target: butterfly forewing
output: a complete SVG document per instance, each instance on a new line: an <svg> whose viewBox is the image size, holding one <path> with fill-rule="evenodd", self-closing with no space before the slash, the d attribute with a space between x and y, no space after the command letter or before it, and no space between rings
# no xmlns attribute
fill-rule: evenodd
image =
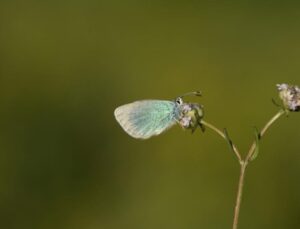
<svg viewBox="0 0 300 229"><path fill-rule="evenodd" d="M133 137L137 138L146 139L152 136L157 135L168 129L176 123L175 116L175 103L171 101L159 100L141 100L143 101L138 101L118 107L114 113L117 120L126 132Z"/></svg>

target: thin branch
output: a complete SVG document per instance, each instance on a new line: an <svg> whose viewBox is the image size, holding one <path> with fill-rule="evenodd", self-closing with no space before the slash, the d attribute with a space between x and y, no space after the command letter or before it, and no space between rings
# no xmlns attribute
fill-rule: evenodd
<svg viewBox="0 0 300 229"><path fill-rule="evenodd" d="M268 129L271 127L273 123L283 115L287 112L286 111L282 109L281 109L272 117L262 129L259 134L260 138L262 138ZM256 147L256 141L254 141L251 146L246 157L245 162L248 163L254 152Z"/></svg>
<svg viewBox="0 0 300 229"><path fill-rule="evenodd" d="M249 161L255 151L257 141L254 141L250 148L245 160L244 161L241 165L240 176L239 180L237 196L235 208L233 224L233 229L237 229L238 226L240 209L242 198L243 188L245 176L245 171ZM275 121L279 119L286 111L284 110L280 110L272 117L262 129L260 133L259 132L260 139L272 125Z"/></svg>
<svg viewBox="0 0 300 229"><path fill-rule="evenodd" d="M221 137L227 141L227 138L223 131L222 131L213 125L203 120L201 120L201 124L211 129L221 136ZM232 148L235 154L238 159L239 163L242 164L243 162L243 161L239 152L237 148L234 144L232 144Z"/></svg>
<svg viewBox="0 0 300 229"><path fill-rule="evenodd" d="M240 175L237 194L236 201L236 203L234 212L233 229L237 229L238 225L239 216L241 203L242 199L243 187L244 183L245 173L247 165L247 163L243 163L241 166L240 171Z"/></svg>
<svg viewBox="0 0 300 229"><path fill-rule="evenodd" d="M243 160L236 146L230 141L230 143L235 154L239 161L240 165L240 174L237 194L235 208L234 212L233 229L237 229L239 220L240 209L242 198L245 175L246 168L249 162L255 151L257 142L257 138L252 144L246 156L245 160ZM286 113L287 112L283 109L282 109L276 113L266 124L258 134L259 140L273 124L273 123ZM201 120L201 124L213 130L225 140L227 141L229 140L225 133L213 125L203 120Z"/></svg>

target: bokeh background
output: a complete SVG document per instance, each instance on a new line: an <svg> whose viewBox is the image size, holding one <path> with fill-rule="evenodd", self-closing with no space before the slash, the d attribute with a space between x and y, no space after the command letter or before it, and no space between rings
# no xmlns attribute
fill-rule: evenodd
<svg viewBox="0 0 300 229"><path fill-rule="evenodd" d="M271 99L277 97L275 84L284 82L300 84L300 29L300 4L296 1L197 1L193 0L177 1L117 0L55 1L4 1L0 2L0 229L117 229L121 228L140 229L231 228L239 169L238 163L225 142L208 129L204 134L197 130L193 135L177 126L160 136L144 141L135 140L127 135L114 120L113 111L118 106L138 99L171 99L187 91L202 90L203 98L188 98L205 106L206 120L222 128L227 127L234 141L244 153L254 139L253 126L261 127L279 109L272 104ZM300 114L295 113L278 121L263 140L258 158L248 167L240 219L240 229L265 228L300 228L300 178L299 130Z"/></svg>

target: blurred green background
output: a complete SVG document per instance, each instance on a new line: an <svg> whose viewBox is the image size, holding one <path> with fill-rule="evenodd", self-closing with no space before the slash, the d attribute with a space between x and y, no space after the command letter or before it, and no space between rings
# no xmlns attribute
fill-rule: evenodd
<svg viewBox="0 0 300 229"><path fill-rule="evenodd" d="M160 136L144 141L135 140L127 135L114 120L113 111L118 106L138 99L171 99L187 91L201 90L204 97L189 99L205 106L206 120L222 128L227 127L232 138L242 151L246 151L253 139L253 126L261 127L278 109L271 103L271 98L277 98L276 84L286 82L300 85L300 59L300 4L295 1L163 1L129 0L93 1L4 1L0 2L0 229L50 229L54 228L71 229L160 229L231 228L239 169L238 163L224 141L208 129L204 135L199 131L192 135L177 126ZM261 152L256 161L248 167L240 219L240 229L265 228L279 229L300 227L300 181L299 127L300 115L296 113L282 119L273 126L261 145Z"/></svg>

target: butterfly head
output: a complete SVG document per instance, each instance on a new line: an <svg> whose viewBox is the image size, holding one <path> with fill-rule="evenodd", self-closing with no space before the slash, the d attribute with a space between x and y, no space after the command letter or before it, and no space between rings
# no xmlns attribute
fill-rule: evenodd
<svg viewBox="0 0 300 229"><path fill-rule="evenodd" d="M204 115L203 108L203 106L199 104L195 103L187 103L183 101L182 97L188 95L202 96L200 92L190 92L192 93L188 93L176 98L175 101L177 108L178 106L179 113L179 117L178 121L181 127L185 129L191 129L193 133L194 132L198 126L203 130L203 128L201 124L201 121Z"/></svg>

